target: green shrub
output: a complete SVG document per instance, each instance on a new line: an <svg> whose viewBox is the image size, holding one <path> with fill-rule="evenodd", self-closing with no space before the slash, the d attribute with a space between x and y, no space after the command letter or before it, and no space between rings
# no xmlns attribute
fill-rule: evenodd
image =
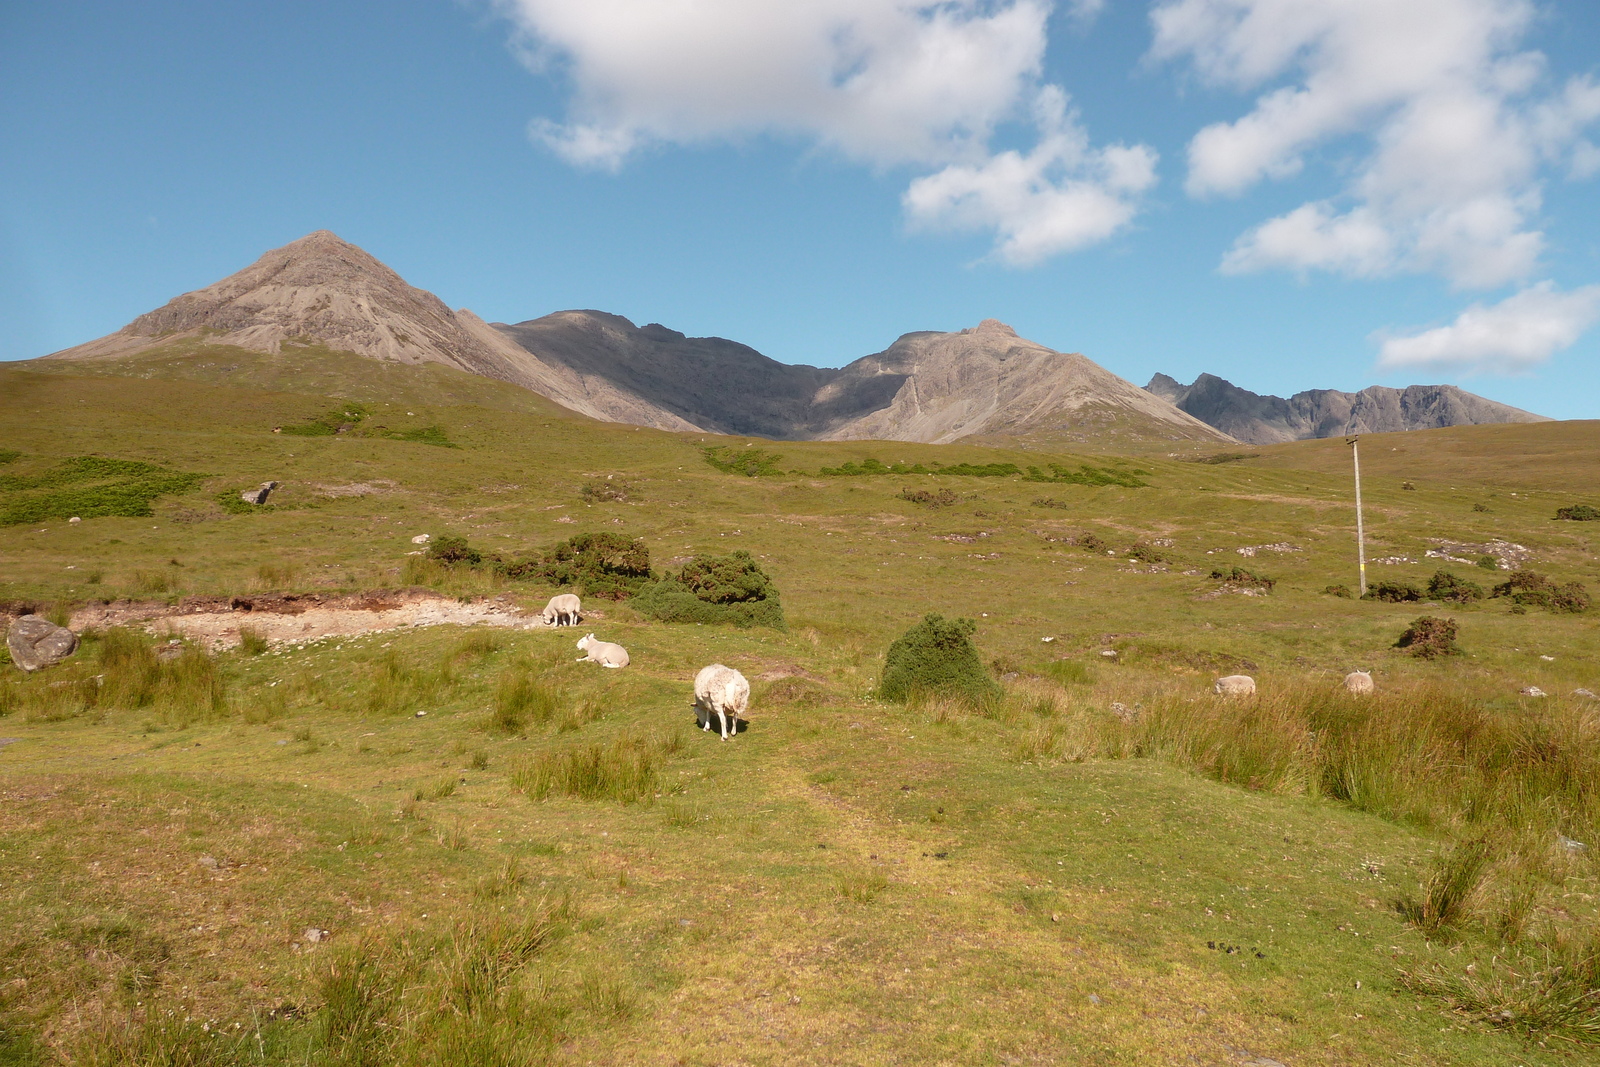
<svg viewBox="0 0 1600 1067"><path fill-rule="evenodd" d="M1485 554L1476 559L1476 565L1480 568L1492 571L1498 571L1500 566L1498 557L1491 554Z"/></svg>
<svg viewBox="0 0 1600 1067"><path fill-rule="evenodd" d="M1000 688L989 676L971 639L977 624L971 619L946 620L938 613L929 613L888 648L878 694L882 699L902 703L919 694L952 696L978 705L996 699L1002 694Z"/></svg>
<svg viewBox="0 0 1600 1067"><path fill-rule="evenodd" d="M1432 599L1456 603L1464 603L1484 599L1484 589L1478 584L1459 577L1449 572L1440 570L1431 578L1428 587L1428 596Z"/></svg>
<svg viewBox="0 0 1600 1067"><path fill-rule="evenodd" d="M1045 474L1037 467L1029 466L1024 480L1032 482L1061 483L1091 486L1103 486L1114 485L1132 488L1148 486L1139 476L1148 473L1142 470L1124 471L1108 467L1098 468L1088 465L1080 465L1076 470L1056 463L1047 463L1051 473Z"/></svg>
<svg viewBox="0 0 1600 1067"><path fill-rule="evenodd" d="M717 446L702 449L703 456L709 465L722 472L750 477L777 476L783 474L779 465L782 458L779 454L751 447L736 449L730 446Z"/></svg>
<svg viewBox="0 0 1600 1067"><path fill-rule="evenodd" d="M426 551L426 558L448 566L478 566L485 560L483 553L471 547L464 537L446 535L433 540Z"/></svg>
<svg viewBox="0 0 1600 1067"><path fill-rule="evenodd" d="M364 405L350 401L322 415L310 417L298 424L281 427L280 433L297 436L332 436L352 430L367 418L370 412Z"/></svg>
<svg viewBox="0 0 1600 1067"><path fill-rule="evenodd" d="M1225 452L1202 457L1196 457L1191 462L1214 465L1219 465L1237 462L1254 458L1259 458L1260 454L1254 453Z"/></svg>
<svg viewBox="0 0 1600 1067"><path fill-rule="evenodd" d="M1149 563L1165 563L1170 562L1170 558L1154 546L1141 542L1136 542L1129 549L1125 555L1127 559Z"/></svg>
<svg viewBox="0 0 1600 1067"><path fill-rule="evenodd" d="M1323 594L1349 599L1353 599L1354 595L1351 589L1345 584L1334 584L1324 587Z"/></svg>
<svg viewBox="0 0 1600 1067"><path fill-rule="evenodd" d="M947 488L935 491L920 489L912 489L908 487L901 491L900 498L912 503L927 507L946 507L951 506L958 502L959 498L953 491Z"/></svg>
<svg viewBox="0 0 1600 1067"><path fill-rule="evenodd" d="M1494 588L1493 596L1510 598L1514 604L1521 607L1541 607L1552 611L1580 613L1590 608L1591 601L1583 585L1576 582L1559 585L1540 574L1523 569L1512 573L1506 582Z"/></svg>
<svg viewBox="0 0 1600 1067"><path fill-rule="evenodd" d="M911 464L899 463L887 465L874 458L866 458L858 462L847 462L836 468L822 467L819 473L824 476L839 477L853 477L895 475L928 474L935 472L921 464Z"/></svg>
<svg viewBox="0 0 1600 1067"><path fill-rule="evenodd" d="M1238 566L1233 566L1226 569L1214 569L1209 576L1215 580L1219 580L1227 584L1242 587L1262 589L1269 592L1276 583L1276 580Z"/></svg>
<svg viewBox="0 0 1600 1067"><path fill-rule="evenodd" d="M1455 620L1424 616L1416 619L1402 634L1395 647L1407 649L1412 655L1427 659L1459 654L1460 650L1455 643L1458 631Z"/></svg>
<svg viewBox="0 0 1600 1067"><path fill-rule="evenodd" d="M1590 505L1575 505L1558 509L1556 515L1557 520L1586 521L1595 521L1600 520L1600 509Z"/></svg>
<svg viewBox="0 0 1600 1067"><path fill-rule="evenodd" d="M1072 537L1072 543L1087 550L1099 554L1107 550L1107 543L1092 532L1085 532Z"/></svg>
<svg viewBox="0 0 1600 1067"><path fill-rule="evenodd" d="M1385 580L1370 587L1364 599L1390 603L1416 602L1424 599L1422 591L1415 586L1407 583Z"/></svg>
<svg viewBox="0 0 1600 1067"><path fill-rule="evenodd" d="M615 533L582 533L556 545L537 558L518 561L505 568L506 576L518 580L541 580L556 586L579 586L586 596L622 599L635 594L651 577L648 547L642 539L631 539Z"/></svg>
<svg viewBox="0 0 1600 1067"><path fill-rule="evenodd" d="M743 628L762 626L784 630L786 625L778 591L750 553L740 550L725 556L699 555L685 565L678 576L666 576L642 586L634 596L633 606L644 615L664 622L730 624Z"/></svg>

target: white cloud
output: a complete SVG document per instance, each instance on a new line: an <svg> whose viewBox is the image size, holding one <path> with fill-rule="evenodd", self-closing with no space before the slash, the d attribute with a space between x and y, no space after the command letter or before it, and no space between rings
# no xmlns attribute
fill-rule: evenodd
<svg viewBox="0 0 1600 1067"><path fill-rule="evenodd" d="M903 199L911 222L924 227L997 231L996 256L1009 264L1026 267L1053 255L1103 241L1125 226L1137 211L1137 197L1155 183L1156 153L1145 146L1092 148L1061 90L1051 85L1041 91L1035 105L1035 122L1041 136L1030 152L1004 151L976 165L956 164L912 182Z"/></svg>
<svg viewBox="0 0 1600 1067"><path fill-rule="evenodd" d="M1462 312L1452 324L1407 335L1381 332L1373 337L1381 342L1379 367L1387 370L1420 368L1501 373L1524 372L1546 361L1555 353L1571 346L1600 318L1600 284L1562 293L1548 280L1525 289L1493 306L1474 304Z"/></svg>
<svg viewBox="0 0 1600 1067"><path fill-rule="evenodd" d="M1241 91L1264 90L1250 112L1235 121L1207 125L1190 141L1187 189L1193 196L1238 195L1259 182L1299 175L1311 150L1351 135L1368 139L1347 186L1335 197L1306 204L1243 234L1223 262L1230 272L1282 267L1374 276L1408 271L1440 273L1462 287L1492 287L1525 277L1536 268L1545 240L1536 227L1545 167L1566 161L1572 177L1582 177L1600 165L1582 132L1600 116L1600 87L1587 77L1571 79L1556 92L1547 92L1544 56L1517 48L1535 12L1527 0L1167 0L1152 10L1156 59L1187 59L1203 81Z"/></svg>
<svg viewBox="0 0 1600 1067"><path fill-rule="evenodd" d="M916 224L996 228L1000 258L1018 265L1102 239L1126 223L1134 209L1133 195L1152 183L1154 154L1144 147L1092 149L1076 120L1065 113L1064 94L1039 82L1052 0L493 0L518 29L518 44L529 66L569 79L571 96L564 121L536 120L530 135L572 164L615 170L651 144L690 144L762 134L798 137L868 165L943 169L914 183L905 200ZM1028 153L990 151L997 127L1021 120L1036 124L1039 144ZM1104 0L1066 0L1067 13L1079 21L1093 20ZM1029 105L1053 93L1063 102L1057 113Z"/></svg>

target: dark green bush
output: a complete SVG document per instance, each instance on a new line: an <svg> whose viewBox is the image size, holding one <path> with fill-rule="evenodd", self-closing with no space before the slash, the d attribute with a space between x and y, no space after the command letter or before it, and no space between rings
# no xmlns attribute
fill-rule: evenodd
<svg viewBox="0 0 1600 1067"><path fill-rule="evenodd" d="M1148 473L1142 470L1124 471L1108 467L1100 468L1081 464L1076 470L1056 463L1047 463L1051 473L1045 474L1037 467L1030 466L1025 480L1033 482L1076 484L1088 486L1103 486L1114 485L1133 488L1149 485L1138 476Z"/></svg>
<svg viewBox="0 0 1600 1067"><path fill-rule="evenodd" d="M1491 554L1485 554L1476 559L1476 565L1481 568L1492 571L1499 571L1499 558Z"/></svg>
<svg viewBox="0 0 1600 1067"><path fill-rule="evenodd" d="M480 565L484 559L483 553L469 545L465 538L446 535L438 538L429 545L425 556L433 561L449 566L465 565L474 566Z"/></svg>
<svg viewBox="0 0 1600 1067"><path fill-rule="evenodd" d="M1424 599L1422 591L1412 584L1385 580L1370 587L1364 599L1390 603L1415 602Z"/></svg>
<svg viewBox="0 0 1600 1067"><path fill-rule="evenodd" d="M1450 572L1440 570L1430 580L1427 591L1430 598L1453 603L1464 603L1484 599L1484 589L1476 583L1459 577Z"/></svg>
<svg viewBox="0 0 1600 1067"><path fill-rule="evenodd" d="M1214 465L1219 465L1236 462L1259 457L1259 453L1224 452L1202 457L1196 457L1192 462Z"/></svg>
<svg viewBox="0 0 1600 1067"><path fill-rule="evenodd" d="M929 613L888 648L878 694L884 700L903 702L918 694L958 697L979 704L999 698L1000 687L991 679L971 638L977 624L971 619L946 620L938 613Z"/></svg>
<svg viewBox="0 0 1600 1067"><path fill-rule="evenodd" d="M1525 570L1514 571L1505 583L1495 587L1493 593L1494 597L1508 597L1516 605L1523 607L1540 607L1553 611L1580 613L1590 608L1591 601L1583 585L1576 582L1559 585L1540 574Z"/></svg>
<svg viewBox="0 0 1600 1067"><path fill-rule="evenodd" d="M782 458L779 454L751 447L736 449L729 446L719 446L702 449L704 457L709 465L722 472L750 477L773 476L782 475L780 465Z"/></svg>
<svg viewBox="0 0 1600 1067"><path fill-rule="evenodd" d="M1276 580L1238 566L1233 566L1226 569L1214 569L1209 576L1213 579L1239 586L1245 586L1264 589L1269 592L1276 583Z"/></svg>
<svg viewBox="0 0 1600 1067"><path fill-rule="evenodd" d="M677 576L666 576L642 586L634 595L633 606L645 615L665 622L731 624L740 627L763 626L784 630L786 625L778 591L749 552L737 551L727 556L695 556Z"/></svg>
<svg viewBox="0 0 1600 1067"><path fill-rule="evenodd" d="M1424 616L1416 619L1402 634L1394 647L1407 649L1412 655L1428 659L1460 653L1455 643L1458 631L1455 620Z"/></svg>
<svg viewBox="0 0 1600 1067"><path fill-rule="evenodd" d="M1600 509L1589 505L1574 505L1574 506L1559 508L1556 515L1557 520L1586 521L1595 521L1600 520Z"/></svg>
<svg viewBox="0 0 1600 1067"><path fill-rule="evenodd" d="M515 562L505 568L506 576L519 580L540 580L556 586L579 586L586 596L622 599L634 594L651 578L648 547L642 539L631 539L615 533L602 532L580 534L554 546L539 557Z"/></svg>

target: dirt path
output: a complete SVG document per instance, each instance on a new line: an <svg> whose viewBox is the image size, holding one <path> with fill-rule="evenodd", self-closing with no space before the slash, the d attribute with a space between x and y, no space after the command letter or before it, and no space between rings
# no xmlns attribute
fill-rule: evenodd
<svg viewBox="0 0 1600 1067"><path fill-rule="evenodd" d="M124 601L87 606L74 613L68 625L73 631L135 624L154 634L186 637L214 651L236 647L241 641L241 630L250 630L273 644L306 642L328 637L345 637L409 627L480 624L513 629L543 628L547 625L539 616L525 613L505 596L466 603L425 589L414 588L335 597L315 594L188 598L178 604Z"/></svg>

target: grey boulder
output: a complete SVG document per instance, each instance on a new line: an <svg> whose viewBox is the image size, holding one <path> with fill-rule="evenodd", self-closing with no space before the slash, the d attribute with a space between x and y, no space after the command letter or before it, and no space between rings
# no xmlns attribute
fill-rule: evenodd
<svg viewBox="0 0 1600 1067"><path fill-rule="evenodd" d="M241 498L244 502L254 505L261 505L266 503L271 492L279 487L280 483L276 481L270 481L261 484L258 489L241 492Z"/></svg>
<svg viewBox="0 0 1600 1067"><path fill-rule="evenodd" d="M20 617L12 625L7 636L7 646L14 663L24 671L31 672L56 664L68 657L76 650L78 643L76 634L39 616L30 614Z"/></svg>

